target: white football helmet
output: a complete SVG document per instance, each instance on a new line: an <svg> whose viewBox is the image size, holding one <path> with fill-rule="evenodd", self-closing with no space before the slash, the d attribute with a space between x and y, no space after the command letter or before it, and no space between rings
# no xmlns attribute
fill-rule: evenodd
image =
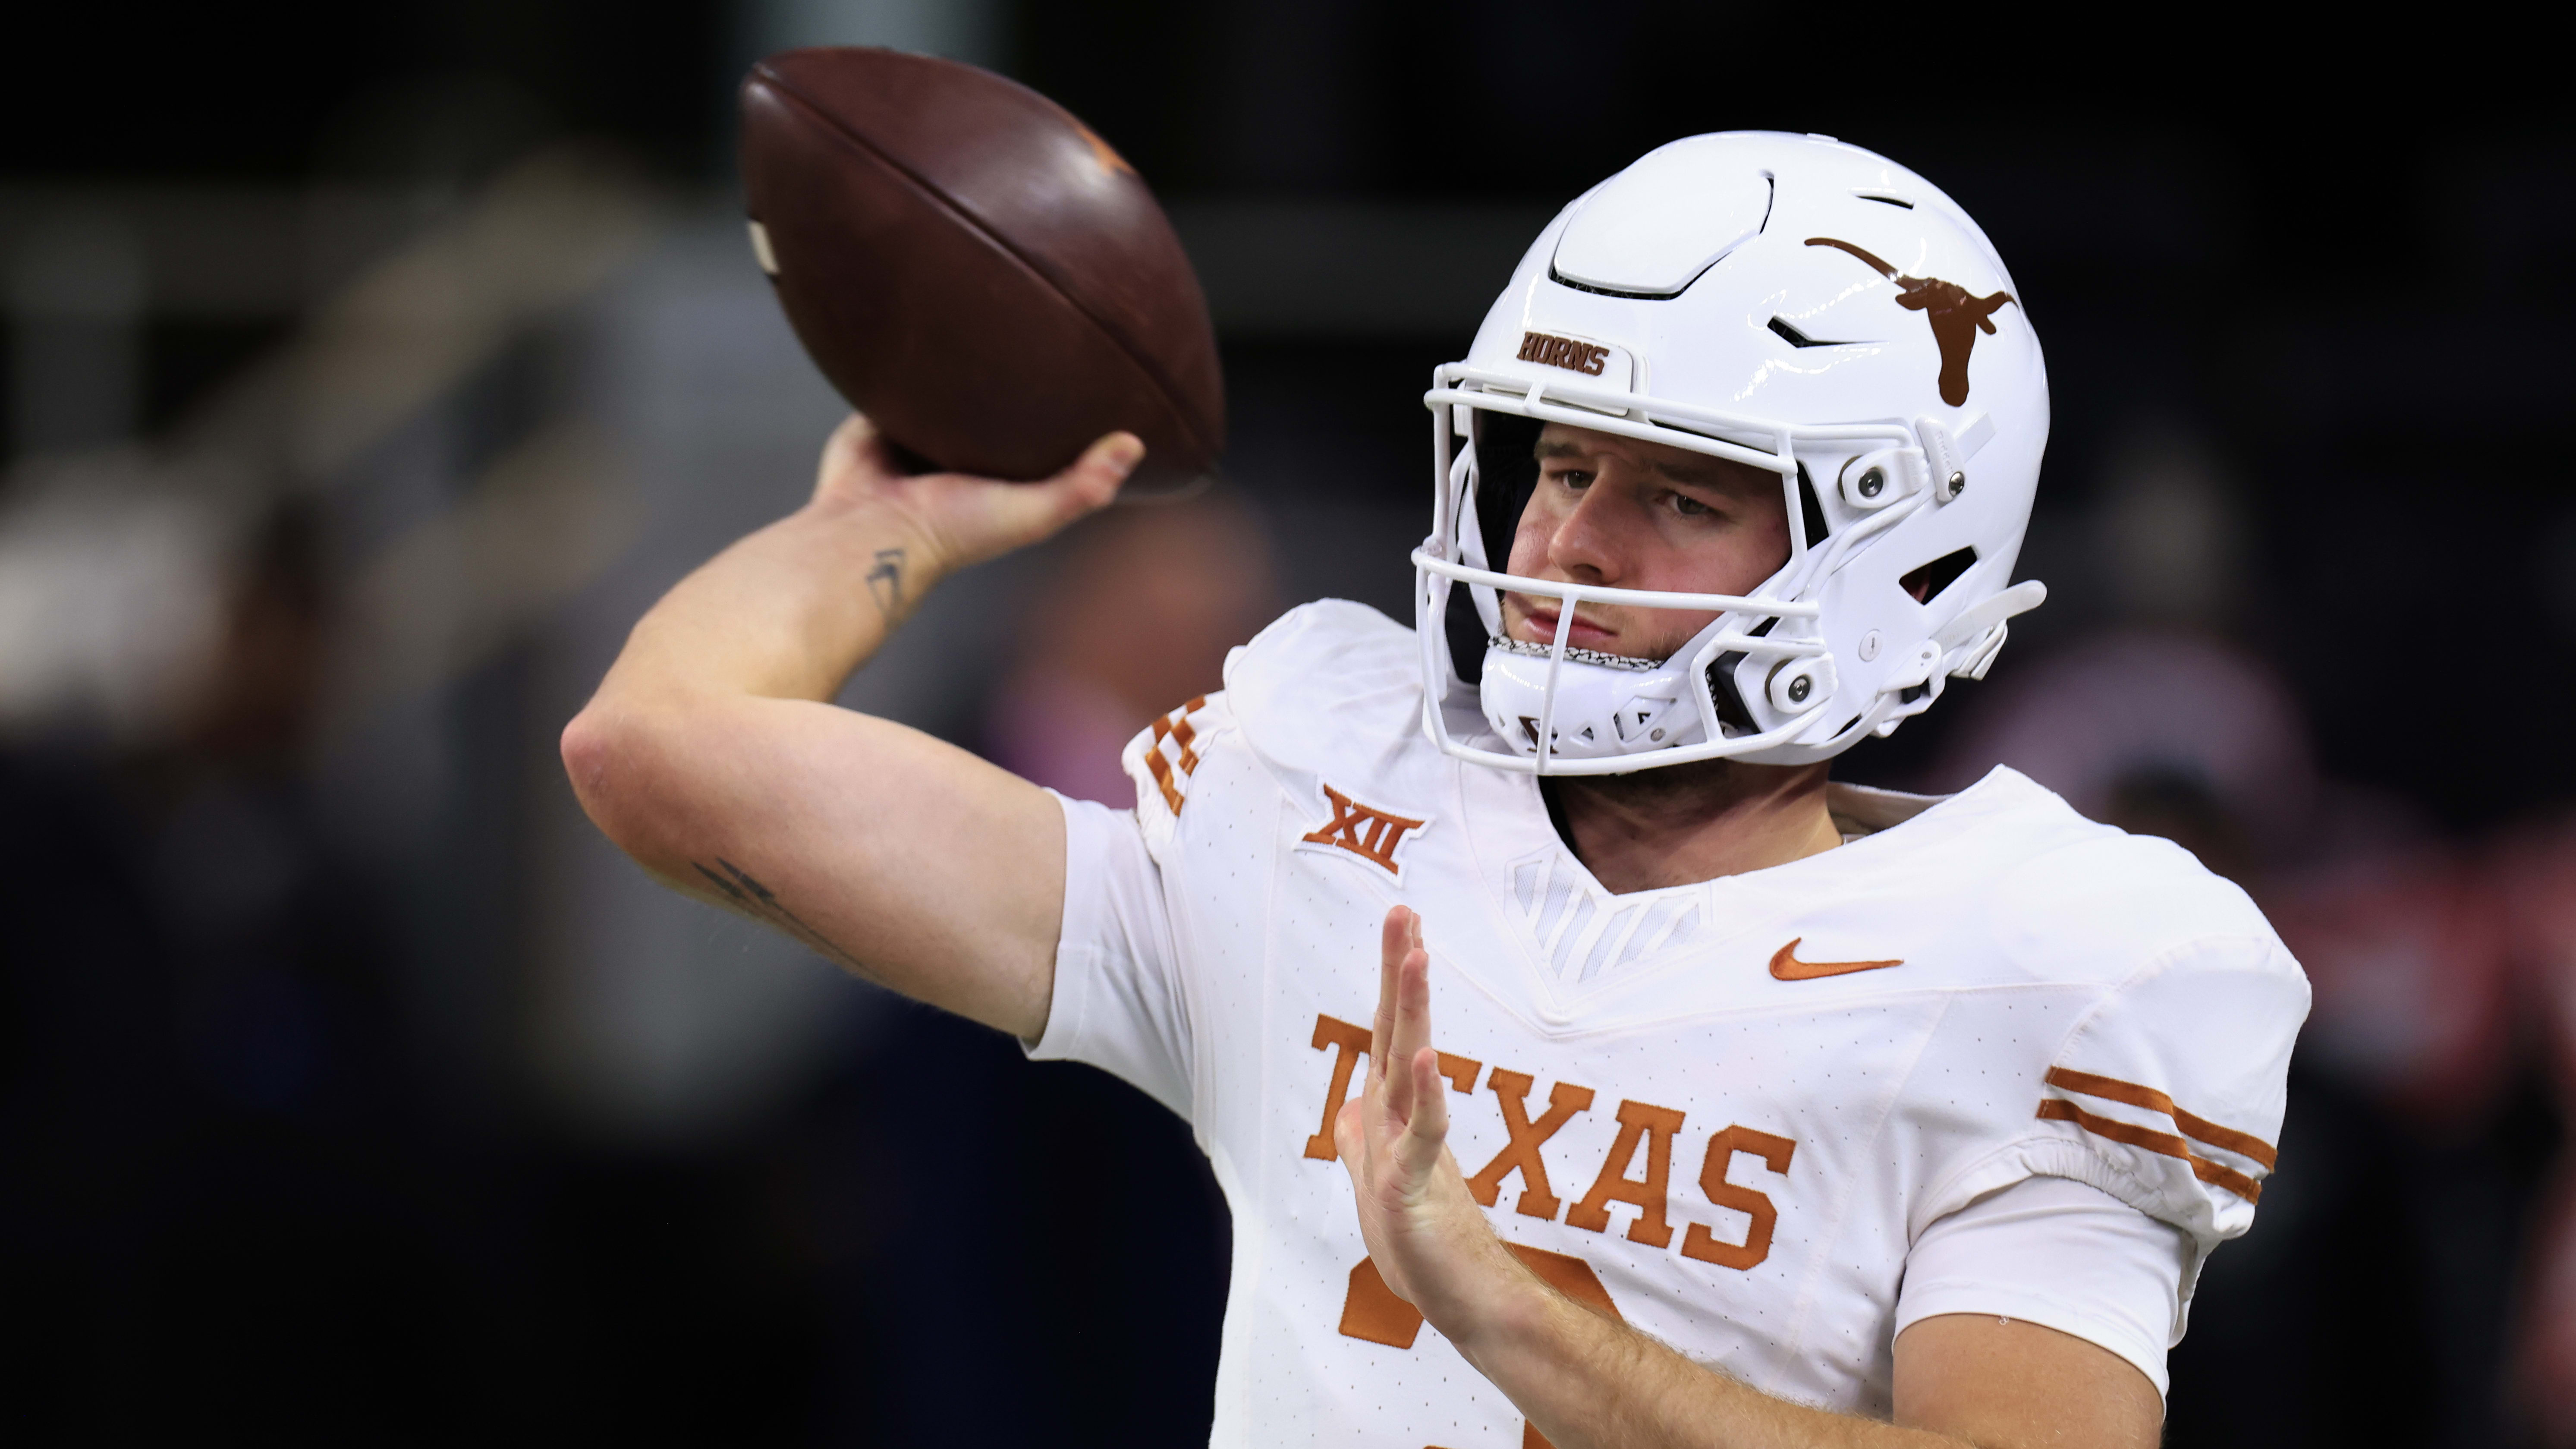
<svg viewBox="0 0 2576 1449"><path fill-rule="evenodd" d="M2007 587L2026 526L2049 423L2042 352L2003 264L1977 225L1937 188L1881 157L1826 137L1723 132L1661 146L1569 205L1537 239L1461 361L1437 368L1430 392L1437 464L1434 532L1414 554L1428 731L1448 754L1502 768L1547 774L1607 774L1721 756L1782 765L1822 760L1929 707L1950 676L1982 677L2004 640L2007 620L2045 597L2037 581ZM1754 465L1780 475L1792 544L1787 564L1750 596L1666 594L1509 575L1509 544L1536 476L1529 449L1546 421L1657 442ZM1642 661L1567 647L1576 602L1720 612L1671 659ZM1504 638L1499 593L1566 600L1552 647Z"/></svg>

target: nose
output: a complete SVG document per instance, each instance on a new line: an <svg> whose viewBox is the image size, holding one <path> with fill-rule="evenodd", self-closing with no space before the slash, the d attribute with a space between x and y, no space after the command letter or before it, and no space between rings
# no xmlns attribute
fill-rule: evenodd
<svg viewBox="0 0 2576 1449"><path fill-rule="evenodd" d="M1606 480L1598 480L1578 496L1573 508L1561 518L1549 541L1548 559L1563 576L1572 581L1616 586L1624 572L1618 540L1617 510L1613 487L1606 486Z"/></svg>

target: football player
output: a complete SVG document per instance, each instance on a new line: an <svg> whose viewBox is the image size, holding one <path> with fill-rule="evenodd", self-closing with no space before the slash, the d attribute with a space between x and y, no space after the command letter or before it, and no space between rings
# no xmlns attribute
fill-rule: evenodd
<svg viewBox="0 0 2576 1449"><path fill-rule="evenodd" d="M1189 1119L1233 1209L1235 1254L1214 1420L1218 1444L2154 1444L2171 1347L2205 1255L2248 1227L2273 1159L2306 982L2247 898L2172 845L2093 824L2009 769L1943 800L1829 783L1828 761L1985 670L2040 586L2010 583L2048 428L2042 355L2019 297L1987 239L1949 197L1881 157L1819 137L1729 133L1674 142L1574 201L1540 236L1463 360L1434 376L1435 506L1409 629L1347 602L1297 608L1229 658L1222 692L1178 706L1128 745L1134 812L1063 800L925 736L827 703L939 576L1047 534L1112 498L1140 445L1114 434L1042 486L899 474L863 419L834 435L812 503L701 568L650 611L564 745L580 798L612 839L679 888L766 919L861 975L1121 1075Z"/></svg>

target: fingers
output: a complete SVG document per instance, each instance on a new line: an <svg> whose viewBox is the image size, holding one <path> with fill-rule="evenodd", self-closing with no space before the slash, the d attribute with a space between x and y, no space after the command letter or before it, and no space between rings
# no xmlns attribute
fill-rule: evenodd
<svg viewBox="0 0 2576 1449"><path fill-rule="evenodd" d="M1144 454L1144 444L1131 433L1113 432L1094 442L1071 466L1047 480L1024 484L988 484L980 490L980 518L973 539L958 539L955 551L961 564L975 562L1045 539L1078 519L1109 504Z"/></svg>
<svg viewBox="0 0 2576 1449"><path fill-rule="evenodd" d="M1406 1075L1411 1083L1415 1107L1394 1147L1406 1178L1414 1182L1422 1182L1435 1170L1445 1141L1448 1119L1443 1083L1438 1070L1438 1052L1426 1046L1410 1059Z"/></svg>
<svg viewBox="0 0 2576 1449"><path fill-rule="evenodd" d="M864 488L896 471L883 437L866 416L853 412L828 436L818 461L816 491L817 497Z"/></svg>
<svg viewBox="0 0 2576 1449"><path fill-rule="evenodd" d="M1414 916L1408 908L1400 905L1390 909L1382 923L1380 994L1374 1019L1368 1062L1368 1073L1372 1085L1385 1075L1389 1060L1389 1042L1395 1014L1400 965L1413 940Z"/></svg>
<svg viewBox="0 0 2576 1449"><path fill-rule="evenodd" d="M1409 908L1399 905L1391 908L1383 919L1381 932L1382 962L1389 975L1382 978L1382 982L1391 981L1393 968L1408 948L1417 941L1418 919Z"/></svg>
<svg viewBox="0 0 2576 1449"><path fill-rule="evenodd" d="M1145 445L1133 432L1115 431L1093 442L1074 462L1054 476L1032 483L1010 485L1023 502L1044 502L1066 522L1110 503L1145 454ZM817 486L828 485L853 472L889 479L903 475L890 442L867 416L854 412L834 429L823 448Z"/></svg>
<svg viewBox="0 0 2576 1449"><path fill-rule="evenodd" d="M814 503L825 510L890 503L908 520L927 558L936 558L941 572L985 560L1047 538L1074 521L1110 503L1145 453L1144 444L1132 432L1113 432L1093 442L1071 465L1052 477L1036 482L1011 482L951 472L908 474L898 462L892 442L866 417L854 414L837 428L825 446L818 471Z"/></svg>
<svg viewBox="0 0 2576 1449"><path fill-rule="evenodd" d="M1134 434L1122 431L1108 434L1093 443L1073 464L1047 480L1014 488L1012 502L1023 505L1032 526L1032 539L1047 536L1081 517L1108 505L1145 454L1144 444Z"/></svg>
<svg viewBox="0 0 2576 1449"><path fill-rule="evenodd" d="M1412 915L1408 922L1406 949L1396 964L1391 1021L1382 1040L1389 1075L1386 1084L1387 1109L1395 1122L1410 1123L1425 1112L1433 1114L1445 1129L1445 1104L1436 1089L1421 1088L1416 1060L1428 1056L1436 1074L1437 1054L1431 1047L1427 950L1420 944L1420 917Z"/></svg>
<svg viewBox="0 0 2576 1449"><path fill-rule="evenodd" d="M1405 951L1396 963L1392 983L1391 1024L1384 1043L1389 1070L1394 1071L1430 1045L1431 1031L1427 950L1420 943L1418 917L1411 921Z"/></svg>
<svg viewBox="0 0 2576 1449"><path fill-rule="evenodd" d="M1369 1098L1360 1096L1349 1099L1334 1116L1334 1137L1338 1158L1355 1180L1363 1176L1365 1163L1369 1160L1368 1136L1366 1123Z"/></svg>
<svg viewBox="0 0 2576 1449"><path fill-rule="evenodd" d="M1132 433L1117 430L1094 442L1075 463L1040 487L1062 489L1087 512L1107 505L1146 453L1144 442Z"/></svg>
<svg viewBox="0 0 2576 1449"><path fill-rule="evenodd" d="M1449 1119L1438 1051L1431 1045L1429 962L1419 914L1399 905L1387 913L1381 928L1381 993L1371 1039L1369 1079L1363 1092L1344 1104L1332 1121L1337 1153L1365 1197L1389 1189L1408 1201L1429 1190L1442 1164Z"/></svg>

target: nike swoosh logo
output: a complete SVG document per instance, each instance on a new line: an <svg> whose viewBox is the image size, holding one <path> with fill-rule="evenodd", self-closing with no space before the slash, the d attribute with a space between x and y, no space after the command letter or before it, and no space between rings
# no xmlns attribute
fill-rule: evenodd
<svg viewBox="0 0 2576 1449"><path fill-rule="evenodd" d="M1794 951L1804 938L1794 938L1776 952L1769 963L1770 974L1781 981L1797 981L1817 979L1899 966L1905 963L1901 960L1846 961L1838 962L1805 962L1795 957Z"/></svg>

